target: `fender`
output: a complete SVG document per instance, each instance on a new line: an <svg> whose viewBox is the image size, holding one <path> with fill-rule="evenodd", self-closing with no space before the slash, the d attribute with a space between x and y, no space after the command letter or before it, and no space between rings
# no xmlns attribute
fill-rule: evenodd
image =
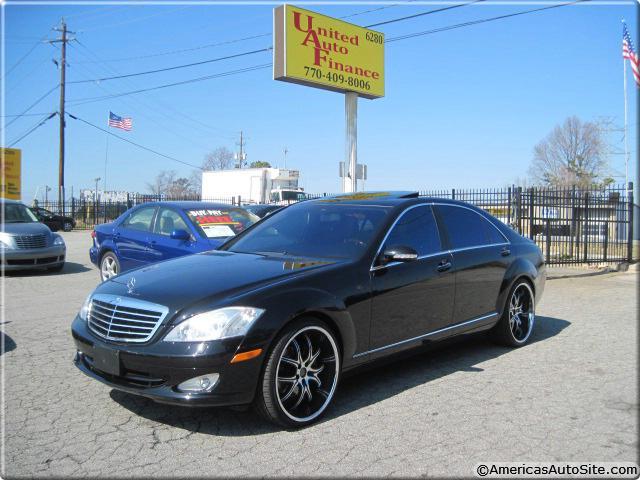
<svg viewBox="0 0 640 480"><path fill-rule="evenodd" d="M499 314L499 318L502 316L504 307L505 307L507 295L518 278L525 277L531 281L535 291L536 280L538 276L538 270L531 261L523 257L519 257L513 262L507 270L501 285L496 305L496 310Z"/></svg>
<svg viewBox="0 0 640 480"><path fill-rule="evenodd" d="M265 315L261 320L259 330L252 329L245 338L239 348L243 349L262 348L266 345L271 345L273 341L288 324L300 317L306 315L313 316L326 322L334 330L342 349L343 364L348 362L353 356L357 345L355 324L350 309L339 299L333 295L323 290L310 287L301 287L261 298L260 304L266 310ZM352 307L358 309L357 304Z"/></svg>

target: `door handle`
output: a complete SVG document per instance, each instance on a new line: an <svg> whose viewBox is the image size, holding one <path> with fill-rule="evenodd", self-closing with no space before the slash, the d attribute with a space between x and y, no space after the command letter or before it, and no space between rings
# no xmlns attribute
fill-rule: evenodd
<svg viewBox="0 0 640 480"><path fill-rule="evenodd" d="M509 248L508 247L504 247L501 251L500 254L503 256L509 256L511 252Z"/></svg>
<svg viewBox="0 0 640 480"><path fill-rule="evenodd" d="M444 272L450 269L452 266L451 262L447 260L443 260L438 264L437 269L438 272Z"/></svg>

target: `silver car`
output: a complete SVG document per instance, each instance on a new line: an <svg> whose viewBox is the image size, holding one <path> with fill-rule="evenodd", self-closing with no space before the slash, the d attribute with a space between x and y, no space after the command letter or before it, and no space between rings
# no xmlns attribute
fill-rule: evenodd
<svg viewBox="0 0 640 480"><path fill-rule="evenodd" d="M54 271L60 271L64 267L66 248L63 238L49 229L45 224L39 222L36 216L22 203L6 199L0 199L0 206L2 210L2 228L0 234L0 246L1 264L3 271L42 268Z"/></svg>

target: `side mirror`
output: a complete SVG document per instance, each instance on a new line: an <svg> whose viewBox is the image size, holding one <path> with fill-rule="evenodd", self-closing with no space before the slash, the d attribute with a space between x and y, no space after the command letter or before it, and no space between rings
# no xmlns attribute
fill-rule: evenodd
<svg viewBox="0 0 640 480"><path fill-rule="evenodd" d="M392 246L385 249L380 258L380 262L382 265L387 264L391 262L408 262L416 260L418 258L418 254L413 248L405 246Z"/></svg>
<svg viewBox="0 0 640 480"><path fill-rule="evenodd" d="M171 232L170 238L172 239L185 241L190 240L191 236L186 230L182 229L177 229Z"/></svg>

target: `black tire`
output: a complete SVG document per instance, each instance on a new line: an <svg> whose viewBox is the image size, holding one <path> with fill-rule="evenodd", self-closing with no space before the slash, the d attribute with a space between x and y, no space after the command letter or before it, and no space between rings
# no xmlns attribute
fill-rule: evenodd
<svg viewBox="0 0 640 480"><path fill-rule="evenodd" d="M258 413L267 420L285 428L298 428L306 426L316 421L323 415L330 404L336 391L340 374L341 361L339 344L331 329L323 322L314 318L302 318L287 326L274 342L274 346L266 358L265 364L260 380L254 406ZM299 366L294 366L291 360L303 359ZM295 351L300 352L296 359L289 358ZM279 375L281 368L291 373Z"/></svg>
<svg viewBox="0 0 640 480"><path fill-rule="evenodd" d="M494 340L500 344L512 347L520 347L524 345L529 341L535 322L535 296L533 288L527 280L519 279L511 288L507 297L501 318L491 332ZM520 300L515 299L520 295Z"/></svg>
<svg viewBox="0 0 640 480"><path fill-rule="evenodd" d="M46 269L50 272L59 272L63 270L65 264L63 262L62 264L51 267L49 267Z"/></svg>
<svg viewBox="0 0 640 480"><path fill-rule="evenodd" d="M112 278L120 273L120 266L119 261L116 255L112 252L108 250L101 258L99 266L99 274L102 281L106 281L110 278ZM107 272L111 271L113 273L108 276ZM112 265L110 269L108 265Z"/></svg>
<svg viewBox="0 0 640 480"><path fill-rule="evenodd" d="M63 230L66 232L70 232L73 228L73 223L70 221L65 221L63 225Z"/></svg>

